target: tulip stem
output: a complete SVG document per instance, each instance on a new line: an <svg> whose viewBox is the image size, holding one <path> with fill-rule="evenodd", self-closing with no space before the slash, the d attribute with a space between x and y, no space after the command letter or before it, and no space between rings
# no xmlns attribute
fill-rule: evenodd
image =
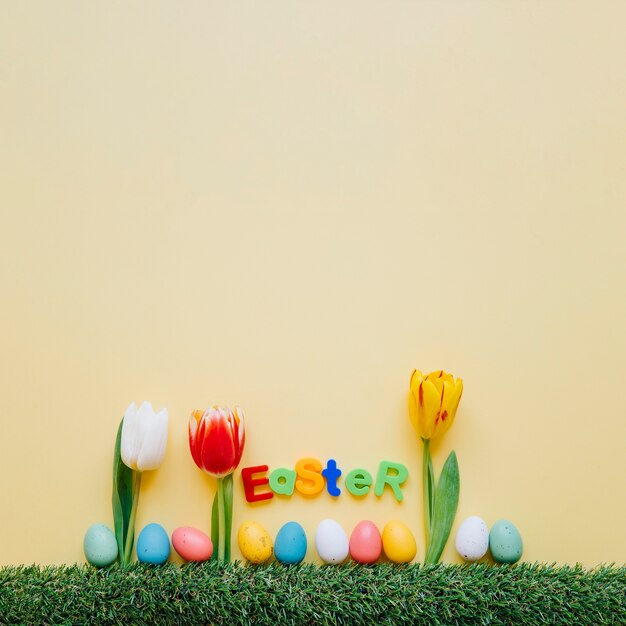
<svg viewBox="0 0 626 626"><path fill-rule="evenodd" d="M223 563L225 556L225 534L226 530L225 519L225 504L224 481L223 477L217 478L218 492L218 518L219 522L218 541L218 561Z"/></svg>
<svg viewBox="0 0 626 626"><path fill-rule="evenodd" d="M423 439L423 458L422 471L423 493L423 501L425 528L425 540L426 550L427 552L431 536L431 524L433 511L434 495L434 488L435 490L432 462L430 454L430 439Z"/></svg>
<svg viewBox="0 0 626 626"><path fill-rule="evenodd" d="M133 499L127 535L126 536L126 543L124 551L124 564L128 564L131 558L135 531L135 523L138 505L142 472L134 470L133 473Z"/></svg>

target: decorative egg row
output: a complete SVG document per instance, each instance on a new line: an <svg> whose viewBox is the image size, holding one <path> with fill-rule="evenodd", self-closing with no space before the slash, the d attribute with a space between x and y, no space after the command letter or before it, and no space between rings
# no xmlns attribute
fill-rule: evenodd
<svg viewBox="0 0 626 626"><path fill-rule="evenodd" d="M465 561L472 562L479 560L490 550L495 561L509 564L517 562L522 557L523 545L521 535L513 523L507 520L499 520L492 527L490 531L484 520L477 516L469 516L460 526L456 535L455 546L458 553Z"/></svg>
<svg viewBox="0 0 626 626"><path fill-rule="evenodd" d="M104 567L113 564L118 556L118 547L116 539L112 531L105 524L94 524L87 531L84 538L83 546L86 559L91 564L97 567ZM164 564L168 560L170 553L170 539L165 529L160 524L152 523L144 527L137 538L136 549L138 560L144 563L156 565ZM179 555L185 560L201 562L211 558L213 551L212 539L200 530L191 527L179 527L172 533L172 544Z"/></svg>
<svg viewBox="0 0 626 626"><path fill-rule="evenodd" d="M383 552L390 561L396 563L408 563L415 557L417 550L416 541L410 529L402 522L396 520L388 522L381 533L373 522L365 519L356 525L349 538L340 524L331 518L319 522L315 535L315 545L318 555L326 564L342 563L349 556L360 564L373 564L379 560ZM521 557L523 548L521 536L514 524L506 520L498 520L490 531L481 517L471 516L459 526L455 542L457 551L464 560L471 562L479 560L491 549L492 558L501 563L516 563ZM247 521L240 526L237 539L241 553L251 563L260 564L269 560L273 554L280 563L287 565L300 563L305 557L308 547L306 533L299 523L291 521L280 527L274 543L265 527L254 521ZM111 530L103 524L95 524L88 529L84 539L84 550L87 561L98 568L112 564L118 556L117 542ZM170 542L168 534L160 524L152 523L144 527L138 536L136 549L139 562L157 565L165 563L170 556ZM191 527L179 527L172 533L172 544L179 555L187 561L203 562L211 558L213 551L212 541L204 532Z"/></svg>
<svg viewBox="0 0 626 626"><path fill-rule="evenodd" d="M325 563L336 564L343 562L349 556L358 563L367 564L375 563L384 553L390 561L397 563L408 563L415 557L417 550L415 538L409 528L401 521L389 521L381 533L373 522L365 520L358 523L349 538L339 523L331 519L325 519L318 525L315 535L315 546L320 557ZM280 563L287 565L297 564L304 560L308 546L306 534L301 525L294 521L284 524L278 532L274 543L267 531L257 522L247 521L240 526L237 537L240 550L245 559L254 564L260 564L269 560L273 554ZM85 557L89 563L98 567L105 567L116 561L119 552L113 531L103 524L95 524L88 529L83 542ZM160 524L152 523L144 527L137 538L136 549L138 560L144 563L156 565L164 564L170 556L170 541L166 531ZM187 527L176 528L172 536L172 546L184 560L200 562L210 559L213 552L213 545L210 537L198 529Z"/></svg>
<svg viewBox="0 0 626 626"><path fill-rule="evenodd" d="M386 524L381 535L376 525L368 520L361 521L354 528L349 538L340 524L333 519L325 519L319 523L315 535L315 547L321 560L329 564L340 564L350 556L355 561L362 564L373 564L384 554L393 563L408 563L415 557L417 550L415 538L409 528L401 521L391 521ZM238 534L238 542L242 555L253 564L265 563L274 553L276 560L285 565L299 564L305 557L308 545L304 529L297 522L291 521L282 526L277 534L274 546L267 531L258 522L245 522L240 528Z"/></svg>

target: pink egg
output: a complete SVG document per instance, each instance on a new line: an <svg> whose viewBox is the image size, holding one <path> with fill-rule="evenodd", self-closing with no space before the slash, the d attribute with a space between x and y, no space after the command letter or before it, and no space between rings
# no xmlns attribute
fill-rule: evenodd
<svg viewBox="0 0 626 626"><path fill-rule="evenodd" d="M185 560L200 562L208 560L211 556L213 552L213 545L211 539L206 534L199 530L191 527L179 527L172 533L172 543L177 553Z"/></svg>
<svg viewBox="0 0 626 626"><path fill-rule="evenodd" d="M382 550L382 542L381 535L376 525L367 519L358 523L355 527L351 535L349 543L350 556L356 561L363 564L371 564L376 562L380 557Z"/></svg>

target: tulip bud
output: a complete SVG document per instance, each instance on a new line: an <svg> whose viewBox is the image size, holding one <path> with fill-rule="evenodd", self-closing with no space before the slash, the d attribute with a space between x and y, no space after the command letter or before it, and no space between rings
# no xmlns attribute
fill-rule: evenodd
<svg viewBox="0 0 626 626"><path fill-rule="evenodd" d="M150 403L145 401L138 410L134 402L129 406L124 415L122 428L120 452L124 464L130 468L140 472L157 469L162 463L166 447L168 432L168 410L164 407L156 414Z"/></svg>
<svg viewBox="0 0 626 626"><path fill-rule="evenodd" d="M242 410L236 406L234 410L215 406L205 411L193 411L189 421L189 442L191 454L197 466L208 474L220 478L232 473L240 462L245 442L245 435L244 418Z"/></svg>
<svg viewBox="0 0 626 626"><path fill-rule="evenodd" d="M441 370L433 372L424 377L419 370L414 370L410 380L409 411L411 420L421 439L429 439L447 432L453 423L463 390L462 380L457 378L455 382L454 376Z"/></svg>

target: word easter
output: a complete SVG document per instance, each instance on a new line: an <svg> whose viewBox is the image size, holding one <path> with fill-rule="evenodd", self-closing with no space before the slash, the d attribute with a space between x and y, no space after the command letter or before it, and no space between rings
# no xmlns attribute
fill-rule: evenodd
<svg viewBox="0 0 626 626"><path fill-rule="evenodd" d="M319 459L307 457L299 460L295 465L295 469L281 468L275 469L267 477L268 465L261 465L243 468L241 473L246 500L251 503L272 499L276 495L291 496L295 490L306 496L316 495L323 491L325 485L328 493L335 498L342 493L337 480L343 475L334 459L329 459L324 467ZM408 470L403 464L386 461L380 461L375 483L371 474L366 469L358 468L352 470L345 476L344 483L348 492L357 497L365 496L374 483L374 492L377 497L383 496L385 486L389 487L398 502L403 500L401 485L408 479ZM257 488L269 485L270 491L257 492Z"/></svg>

